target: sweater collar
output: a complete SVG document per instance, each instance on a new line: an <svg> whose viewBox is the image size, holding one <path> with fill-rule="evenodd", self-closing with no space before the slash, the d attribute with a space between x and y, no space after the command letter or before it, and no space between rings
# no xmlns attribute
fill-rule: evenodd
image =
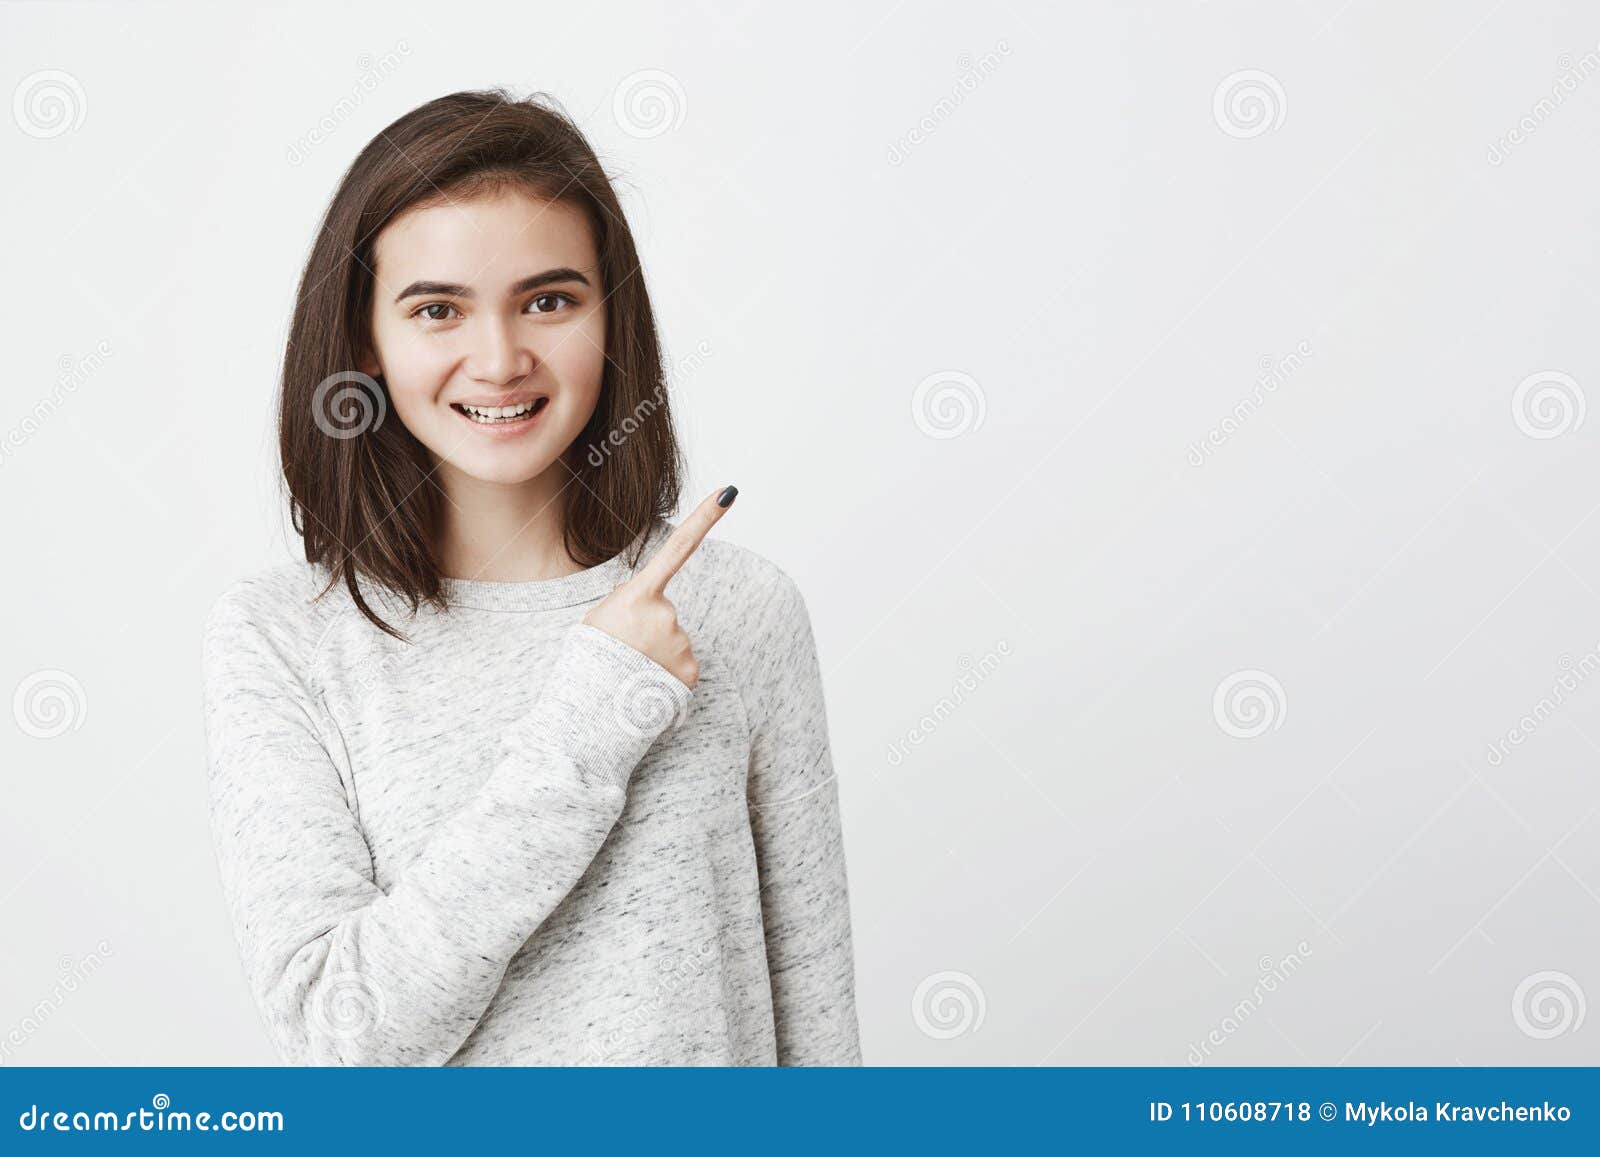
<svg viewBox="0 0 1600 1157"><path fill-rule="evenodd" d="M581 604L601 598L630 577L635 570L626 563L639 542L637 537L622 552L597 565L572 574L551 579L520 581L494 581L448 577L441 577L441 590L450 606L499 611L532 611L553 609ZM660 541L657 522L642 535L648 538L640 564Z"/></svg>

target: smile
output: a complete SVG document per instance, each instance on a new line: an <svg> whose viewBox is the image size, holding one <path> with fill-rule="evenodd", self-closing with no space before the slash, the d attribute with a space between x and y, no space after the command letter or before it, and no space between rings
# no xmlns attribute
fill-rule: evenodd
<svg viewBox="0 0 1600 1157"><path fill-rule="evenodd" d="M529 422L538 416L547 406L548 397L541 397L533 401L515 406L489 407L452 404L451 408L475 424L489 426L517 425Z"/></svg>

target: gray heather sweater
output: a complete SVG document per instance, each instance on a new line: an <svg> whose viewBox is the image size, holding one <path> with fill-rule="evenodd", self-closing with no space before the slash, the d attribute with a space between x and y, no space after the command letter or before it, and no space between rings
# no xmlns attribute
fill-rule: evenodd
<svg viewBox="0 0 1600 1157"><path fill-rule="evenodd" d="M327 575L301 561L272 567L231 587L214 603L204 627L204 704L211 827L222 884L249 986L277 1048L288 1063L387 1065L625 1064L836 1065L860 1064L845 860L817 654L805 602L788 574L755 552L711 537L666 587L701 668L694 690L633 647L579 620L629 572L622 556L573 576L534 582L445 581L451 610L412 612L388 590L362 584L378 613L414 640L407 647L361 617L341 586L313 605ZM674 527L663 519L650 528L646 557Z"/></svg>

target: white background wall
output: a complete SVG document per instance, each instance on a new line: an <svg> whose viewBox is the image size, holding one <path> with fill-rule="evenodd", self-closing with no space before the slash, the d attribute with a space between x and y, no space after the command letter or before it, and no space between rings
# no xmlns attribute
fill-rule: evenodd
<svg viewBox="0 0 1600 1157"><path fill-rule="evenodd" d="M1600 1064L1600 1035L1579 1010L1600 998L1600 414L1596 344L1600 13L1585 3L1078 5L868 2L800 5L59 4L0 7L0 95L18 93L0 129L8 303L0 313L0 518L6 528L0 692L24 701L0 721L0 1038L44 1012L4 1064L274 1064L243 982L206 835L198 627L216 592L293 548L273 477L272 394L299 266L337 175L379 127L435 95L497 83L560 96L618 178L674 362L695 495L732 478L742 499L717 532L774 558L801 582L817 628L843 794L865 1056L875 1064L1187 1063L1230 1064ZM82 687L56 736L36 679L54 670ZM951 714L924 725L969 665L986 672ZM58 1001L57 980L97 952L102 963ZM1217 706L1218 687L1242 671L1244 698Z"/></svg>

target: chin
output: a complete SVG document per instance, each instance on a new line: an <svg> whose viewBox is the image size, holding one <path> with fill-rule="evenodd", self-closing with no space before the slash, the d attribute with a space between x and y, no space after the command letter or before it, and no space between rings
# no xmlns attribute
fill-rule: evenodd
<svg viewBox="0 0 1600 1157"><path fill-rule="evenodd" d="M451 460L451 465L462 474L481 482L509 486L521 485L534 479L555 467L554 461L541 458L532 461L507 459L501 460L476 456L472 458L458 458Z"/></svg>

